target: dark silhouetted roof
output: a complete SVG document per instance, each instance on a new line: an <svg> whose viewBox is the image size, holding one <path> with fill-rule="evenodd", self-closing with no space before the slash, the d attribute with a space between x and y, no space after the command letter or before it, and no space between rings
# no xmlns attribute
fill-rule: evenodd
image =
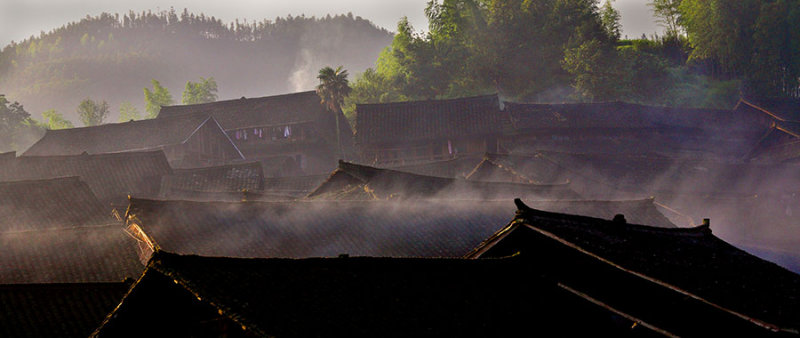
<svg viewBox="0 0 800 338"><path fill-rule="evenodd" d="M655 106L647 106L622 102L562 104L539 104L513 103L507 102L504 109L509 113L513 127L518 130L525 129L560 129L567 128L578 132L582 129L591 128L613 129L648 128L675 128L723 130L730 132L736 130L750 130L758 126L749 125L747 120L743 121L741 117L730 110L701 109Z"/></svg>
<svg viewBox="0 0 800 338"><path fill-rule="evenodd" d="M708 225L685 229L667 229L580 216L547 212L529 208L517 200L519 211L515 221L488 239L471 253L469 257L497 257L517 253L539 264L546 264L550 257L562 257L554 263L564 267L579 266L589 269L585 262L602 265L614 273L625 273L705 302L718 305L720 309L767 327L778 326L796 331L800 324L800 276L776 265L753 256L712 235ZM601 283L605 275L594 274L592 283Z"/></svg>
<svg viewBox="0 0 800 338"><path fill-rule="evenodd" d="M199 332L214 335L297 337L339 336L358 337L434 337L451 336L466 337L511 336L543 333L570 336L600 335L604 336L653 335L660 330L623 313L593 302L589 298L569 287L546 278L517 259L482 260L354 257L349 258L279 259L243 259L177 255L159 251L150 262L146 272L115 311L94 334L98 337L128 335L133 336L148 335L156 326L165 335Z"/></svg>
<svg viewBox="0 0 800 338"><path fill-rule="evenodd" d="M679 160L656 156L640 155L574 154L554 152L540 152L525 161L524 156L513 157L517 170L527 172L526 167L544 169L549 167L541 164L542 160L552 162L554 171L550 176L569 180L581 194L590 189L601 190L604 186L623 191L630 191L651 194L673 192L687 194L714 194L718 196L733 195L774 194L800 191L800 173L794 165L765 165L721 162L715 161Z"/></svg>
<svg viewBox="0 0 800 338"><path fill-rule="evenodd" d="M541 150L590 153L652 154L663 154L670 157L738 159L745 155L767 128L758 117L751 114L741 114L731 110L696 109L673 107L646 106L620 102L603 103L555 104L533 104L505 103L505 110L509 114L515 137L504 140L503 147L515 152L533 152Z"/></svg>
<svg viewBox="0 0 800 338"><path fill-rule="evenodd" d="M202 197L204 193L236 193L240 194L244 191L259 193L264 190L264 177L262 167L260 162L247 163L226 165L222 166L187 169L175 169L172 174L163 176L161 180L161 191L159 195L161 198L178 199L187 198L191 199Z"/></svg>
<svg viewBox="0 0 800 338"><path fill-rule="evenodd" d="M510 201L340 201L254 202L240 203L169 201L158 201L133 199L128 214L128 224L138 226L150 240L165 250L185 254L243 257L282 257L299 258L345 254L356 255L414 257L460 257L508 222L514 208ZM546 210L580 213L610 219L617 214L623 214L632 221L647 222L660 226L673 227L655 208L652 201L538 201L535 205Z"/></svg>
<svg viewBox="0 0 800 338"><path fill-rule="evenodd" d="M20 284L0 285L0 323L0 337L87 337L102 323L105 316L117 306L130 287L128 283L118 282L116 283L80 283Z"/></svg>
<svg viewBox="0 0 800 338"><path fill-rule="evenodd" d="M654 203L654 199L649 198L640 200L624 200L604 201L596 200L574 201L529 201L528 204L532 207L541 210L589 216L609 220L613 219L617 215L622 215L630 222L637 224L646 224L653 227L670 228L677 227L665 217L659 210Z"/></svg>
<svg viewBox="0 0 800 338"><path fill-rule="evenodd" d="M315 91L302 92L280 95L255 98L246 98L220 101L200 104L168 106L162 107L157 119L171 118L176 116L189 115L201 116L213 115L226 130L253 127L276 125L285 125L306 122L314 122L327 113L325 109L321 104L320 98Z"/></svg>
<svg viewBox="0 0 800 338"><path fill-rule="evenodd" d="M205 123L217 123L207 115L186 115L164 119L149 119L87 127L53 130L47 130L43 138L26 150L23 156L74 155L86 152L92 154L138 151L159 149L164 146L181 144L186 141Z"/></svg>
<svg viewBox="0 0 800 338"><path fill-rule="evenodd" d="M226 131L246 128L270 126L283 126L301 123L314 123L315 128L320 135L333 145L336 141L335 126L335 116L325 109L318 94L314 91L301 92L281 95L253 98L246 98L220 101L209 103L188 105L168 106L162 107L157 120L179 116L203 116L212 115ZM352 131L343 114L339 112L342 147L347 151L352 147Z"/></svg>
<svg viewBox="0 0 800 338"><path fill-rule="evenodd" d="M172 170L163 152L159 151L116 153L112 154L57 156L23 156L7 162L0 162L0 181L45 179L68 176L79 176L82 181L86 182L100 201L105 205L113 204L119 206L127 205L127 196L154 196L158 194L161 176L171 174Z"/></svg>
<svg viewBox="0 0 800 338"><path fill-rule="evenodd" d="M324 183L307 196L311 198L320 199L404 199L427 198L458 199L509 199L520 196L526 196L532 199L554 200L561 199L579 199L578 195L570 189L568 184L559 184L545 185L510 183L481 182L458 179L420 175L393 170L376 168L340 161L339 166Z"/></svg>
<svg viewBox="0 0 800 338"><path fill-rule="evenodd" d="M34 230L105 224L112 221L111 214L96 198L87 184L83 182L77 177L60 178L30 181L0 182L0 232Z"/></svg>
<svg viewBox="0 0 800 338"><path fill-rule="evenodd" d="M495 135L502 131L504 120L497 95L482 96L443 100L415 101L407 102L372 104L360 104L356 106L357 116L357 123L356 142L362 145L381 143L399 143L440 139L472 137L486 135Z"/></svg>
<svg viewBox="0 0 800 338"><path fill-rule="evenodd" d="M800 121L800 99L782 98L741 98L734 109L744 108L743 105L759 111L766 114L776 121L780 121L787 122L792 121L796 122Z"/></svg>
<svg viewBox="0 0 800 338"><path fill-rule="evenodd" d="M121 281L126 278L139 276L143 268L136 251L136 242L126 234L122 225L117 223L107 225L28 231L4 232L0 234L0 284L19 283L61 283Z"/></svg>

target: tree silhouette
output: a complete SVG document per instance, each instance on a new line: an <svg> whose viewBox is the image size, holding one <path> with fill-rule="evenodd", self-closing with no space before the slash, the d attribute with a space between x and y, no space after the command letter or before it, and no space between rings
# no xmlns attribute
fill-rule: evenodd
<svg viewBox="0 0 800 338"><path fill-rule="evenodd" d="M345 97L349 95L352 89L349 85L348 77L348 73L341 65L334 69L328 66L321 68L317 77L321 83L317 86L316 90L321 99L321 103L325 106L326 110L333 112L335 116L336 126L336 131L337 143L340 157L343 157L341 143L339 114L341 114L341 107L344 102Z"/></svg>

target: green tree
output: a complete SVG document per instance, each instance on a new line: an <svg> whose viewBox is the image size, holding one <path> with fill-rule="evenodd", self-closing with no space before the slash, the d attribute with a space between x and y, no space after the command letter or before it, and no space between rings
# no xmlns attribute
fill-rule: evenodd
<svg viewBox="0 0 800 338"><path fill-rule="evenodd" d="M357 103L381 103L394 102L408 100L396 86L392 85L390 78L377 71L372 68L369 68L362 73L358 75L353 83L351 93L346 97L342 106L343 113L354 129L358 126L355 125L356 113L355 108Z"/></svg>
<svg viewBox="0 0 800 338"><path fill-rule="evenodd" d="M678 36L682 34L680 5L682 0L652 0L648 5L652 8L654 15L657 19L657 21L661 26L665 28L665 35L669 37Z"/></svg>
<svg viewBox="0 0 800 338"><path fill-rule="evenodd" d="M427 34L415 33L405 18L401 20L390 48L379 56L375 69L379 79L389 85L387 92L399 91L402 97L410 99L446 98L497 92L507 97L532 101L551 88L568 86L572 76L562 68L561 62L566 48L575 48L587 41L596 40L604 46L612 46L615 40L603 28L596 0L521 1L515 0L430 0L426 8L429 28Z"/></svg>
<svg viewBox="0 0 800 338"><path fill-rule="evenodd" d="M787 96L800 97L800 1L782 0L771 2L762 3L759 16L754 26L753 41L753 56L748 74L746 79L748 84L747 91L757 93L762 96Z"/></svg>
<svg viewBox="0 0 800 338"><path fill-rule="evenodd" d="M573 85L577 93L579 93L583 100L592 101L608 101L618 99L626 94L623 77L627 75L623 69L615 49L605 45L596 39L585 43L575 48L568 49L564 55L563 66L566 71L573 75Z"/></svg>
<svg viewBox="0 0 800 338"><path fill-rule="evenodd" d="M606 0L600 10L600 15L602 24L605 31L607 35L615 39L619 39L621 37L621 33L622 27L620 21L621 17L620 13L611 5L614 0Z"/></svg>
<svg viewBox="0 0 800 338"><path fill-rule="evenodd" d="M342 146L341 145L340 124L339 117L344 100L348 96L352 90L347 79L349 73L340 66L335 69L326 66L320 70L317 77L320 82L316 89L317 93L321 99L321 104L325 106L326 110L330 111L335 115L337 142L340 156L343 156Z"/></svg>
<svg viewBox="0 0 800 338"><path fill-rule="evenodd" d="M205 78L201 77L199 82L195 83L190 81L187 81L185 88L182 94L182 104L197 104L217 101L217 83L213 77Z"/></svg>
<svg viewBox="0 0 800 338"><path fill-rule="evenodd" d="M96 126L102 124L108 115L109 113L109 107L107 101L97 102L89 98L85 98L79 105L77 109L80 119L85 126Z"/></svg>
<svg viewBox="0 0 800 338"><path fill-rule="evenodd" d="M141 119L141 114L135 106L127 101L123 101L120 105L119 111L120 113L118 122L126 122L134 120L138 120Z"/></svg>
<svg viewBox="0 0 800 338"><path fill-rule="evenodd" d="M53 130L75 128L72 122L64 118L62 114L57 113L55 109L52 109L42 112L43 121L43 125L46 129Z"/></svg>
<svg viewBox="0 0 800 338"><path fill-rule="evenodd" d="M4 95L0 95L0 151L15 150L19 148L20 136L32 123L29 113L25 111L24 107L17 102L10 103Z"/></svg>
<svg viewBox="0 0 800 338"><path fill-rule="evenodd" d="M174 101L167 88L164 87L156 80L152 78L151 83L153 87L152 91L146 87L144 88L145 104L146 102L145 110L147 114L146 118L155 118L158 114L162 106L166 106L174 104Z"/></svg>

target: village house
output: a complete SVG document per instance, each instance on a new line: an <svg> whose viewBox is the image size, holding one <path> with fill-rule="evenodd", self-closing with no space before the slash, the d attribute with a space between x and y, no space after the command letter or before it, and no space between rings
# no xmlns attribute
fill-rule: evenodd
<svg viewBox="0 0 800 338"><path fill-rule="evenodd" d="M580 195L573 191L566 182L551 184L540 184L472 181L456 178L441 177L421 175L390 169L373 167L340 161L338 168L332 172L328 179L306 197L313 199L349 199L353 200L392 199L404 200L409 199L473 199L477 200L510 199L521 196L532 199L553 200L580 199Z"/></svg>
<svg viewBox="0 0 800 338"><path fill-rule="evenodd" d="M357 104L356 109L356 143L360 149L362 162L380 166L394 166L454 158L459 155L481 155L486 152L498 152L498 139L501 135L505 124L500 108L500 103L497 95L480 96L445 100L434 100L371 104Z"/></svg>
<svg viewBox="0 0 800 338"><path fill-rule="evenodd" d="M771 333L797 334L800 326L800 276L774 264L751 255L729 244L712 234L710 219L695 228L659 228L629 223L623 214L611 220L534 210L517 198L518 213L515 220L474 249L467 257L475 259L517 256L542 270L549 271L570 287L590 295L604 304L631 313L631 308L639 307L650 313L638 318L678 336L696 336L708 329L708 335L724 335L721 331L732 330L734 325L745 331L728 333L732 335L761 336ZM682 311L668 310L658 305L664 297L682 297L684 303L670 306L689 306ZM730 324L712 323L723 318ZM659 311L668 311L659 319ZM620 293L639 296L628 298ZM702 316L695 310L709 313Z"/></svg>
<svg viewBox="0 0 800 338"><path fill-rule="evenodd" d="M518 153L531 153L542 150L577 153L623 154L653 154L675 158L714 159L732 161L739 161L766 130L752 118L744 118L727 110L697 109L648 106L619 102L563 104L536 104L507 102L503 106L510 120L511 127L502 140L502 148Z"/></svg>
<svg viewBox="0 0 800 338"><path fill-rule="evenodd" d="M443 337L447 336L470 337L510 336L536 332L557 332L565 336L654 334L651 329L594 303L578 294L568 291L538 272L528 270L518 259L476 260L455 259L356 257L293 259L251 259L181 255L160 251L153 256L145 273L128 293L121 303L91 337L146 336L156 330L163 336L290 337Z"/></svg>
<svg viewBox="0 0 800 338"><path fill-rule="evenodd" d="M612 336L730 336L780 336L797 334L798 323L800 276L734 248L711 234L709 224L694 228L660 228L626 223L627 216L618 213L612 220L534 210L517 199L518 211L512 221L459 258L386 257L341 255L327 258L237 258L175 253L156 247L145 271L120 304L94 333L93 337L145 334L158 326L160 334L199 333L234 336L468 336L510 336L554 332L567 336L607 335ZM437 234L449 241L460 232L453 229ZM363 237L374 235L366 230Z"/></svg>
<svg viewBox="0 0 800 338"><path fill-rule="evenodd" d="M214 200L241 200L245 193L252 194L261 194L264 189L264 175L260 162L247 162L220 166L185 169L174 169L171 174L162 176L161 180L159 198L166 199ZM149 197L147 196L135 196L139 197Z"/></svg>
<svg viewBox="0 0 800 338"><path fill-rule="evenodd" d="M83 153L96 154L159 150L163 151L172 167L181 168L199 167L224 164L245 159L237 147L227 136L215 119L208 115L186 115L171 118L142 120L87 127L56 130L48 130L40 140L23 153L22 157L33 156L78 155Z"/></svg>
<svg viewBox="0 0 800 338"><path fill-rule="evenodd" d="M31 180L46 179L71 176L77 176L91 188L91 190L107 211L114 208L121 212L127 208L128 202L128 196L147 197L155 197L159 193L162 176L172 174L172 170L162 150L149 151L123 152L118 153L45 156L25 156L10 158L6 161L0 161L0 181Z"/></svg>
<svg viewBox="0 0 800 338"><path fill-rule="evenodd" d="M87 185L75 177L55 179L7 182L0 183L0 284L31 283L60 283L117 282L129 277L135 277L143 270L135 249L135 241L125 234L124 229L99 202Z"/></svg>
<svg viewBox="0 0 800 338"><path fill-rule="evenodd" d="M62 177L60 178L38 180L0 181L0 232L41 230L56 227L77 227L107 224L113 221L111 215L95 196L89 186L78 177Z"/></svg>
<svg viewBox="0 0 800 338"><path fill-rule="evenodd" d="M292 258L327 257L341 255L387 257L460 257L497 230L499 224L506 224L514 209L510 201L471 201L467 200L445 201L350 201L342 201L220 202L161 201L132 198L126 218L127 231L147 245L140 247L142 258L159 249L181 254L239 257L288 257ZM538 201L533 204L546 210L577 213L611 219L616 213L623 213L632 221L666 227L676 227L657 210L651 200L635 201Z"/></svg>
<svg viewBox="0 0 800 338"><path fill-rule="evenodd" d="M179 116L199 116L212 115L219 123L248 160L261 161L267 176L290 176L319 174L330 171L335 166L338 159L351 157L353 152L352 130L343 114L338 113L339 132L337 137L337 116L322 105L320 97L313 91L255 98L245 98L200 104L168 106L162 107L157 120Z"/></svg>

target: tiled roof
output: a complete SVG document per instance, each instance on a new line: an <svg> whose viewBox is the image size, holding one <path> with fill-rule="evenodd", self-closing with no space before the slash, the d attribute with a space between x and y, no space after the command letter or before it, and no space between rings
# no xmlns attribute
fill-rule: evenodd
<svg viewBox="0 0 800 338"><path fill-rule="evenodd" d="M255 98L245 98L200 104L171 106L162 107L157 120L179 116L203 116L212 115L226 131L247 128L269 126L282 126L310 122L314 122L316 131L329 142L336 142L335 127L335 116L326 110L321 103L321 99L315 91L302 92L280 95ZM343 114L339 113L339 124L343 148L348 149L352 146L352 130Z"/></svg>
<svg viewBox="0 0 800 338"><path fill-rule="evenodd" d="M659 210L654 203L654 199L649 198L640 200L617 200L611 201L593 200L571 201L536 201L532 200L527 203L530 207L542 210L579 215L584 215L609 220L613 219L617 215L623 215L630 222L636 224L646 224L653 227L672 228L677 227L665 217Z"/></svg>
<svg viewBox="0 0 800 338"><path fill-rule="evenodd" d="M518 130L527 129L537 129L568 128L574 130L589 128L616 129L629 128L673 128L725 130L729 132L733 130L749 130L755 127L743 121L741 116L730 110L699 109L641 105L622 102L564 104L536 104L514 103L507 102L504 109L509 113L513 127Z"/></svg>
<svg viewBox="0 0 800 338"><path fill-rule="evenodd" d="M416 164L390 167L385 168L389 169L421 175L451 178L464 178L482 159L478 156L459 156L455 158L447 160L434 161Z"/></svg>
<svg viewBox="0 0 800 338"><path fill-rule="evenodd" d="M471 137L498 134L502 129L505 118L501 111L497 95L482 96L453 99L374 104L360 104L356 106L357 116L357 123L356 142L362 145L386 143L399 143L439 139Z"/></svg>
<svg viewBox="0 0 800 338"><path fill-rule="evenodd" d="M313 121L317 121L321 116L328 115L325 109L320 103L320 98L314 90L290 94L253 98L246 98L227 100L201 104L166 106L162 107L158 117L160 119L186 115L202 116L213 115L226 130L260 126L283 125Z"/></svg>
<svg viewBox="0 0 800 338"><path fill-rule="evenodd" d="M516 253L539 264L547 264L545 255L563 257L558 263L566 269L582 264L577 260L603 265L617 273L623 272L705 302L716 304L727 313L735 313L751 322L762 322L797 332L800 322L800 276L778 266L749 254L714 236L707 225L686 229L666 229L573 215L545 212L529 208L517 200L519 208L517 219L474 250L470 257L495 257ZM595 275L592 283L603 285L603 275ZM568 253L574 256L570 262Z"/></svg>
<svg viewBox="0 0 800 338"><path fill-rule="evenodd" d="M147 271L115 311L93 335L99 337L124 335L145 336L158 326L160 334L170 335L200 332L211 335L298 337L336 336L361 337L437 337L446 336L473 337L554 334L569 336L599 335L604 336L655 335L659 330L622 313L593 302L583 295L542 275L517 259L481 260L359 257L302 259L243 259L177 255L159 251L150 262Z"/></svg>
<svg viewBox="0 0 800 338"><path fill-rule="evenodd" d="M673 192L700 194L733 195L774 194L800 191L800 173L794 165L767 165L731 163L711 161L678 160L655 156L635 156L596 154L572 154L553 152L539 152L532 164L542 159L552 162L559 169L551 175L555 178L560 170L579 190L581 182L590 189L600 187L611 187L618 190L639 192L651 194Z"/></svg>
<svg viewBox="0 0 800 338"><path fill-rule="evenodd" d="M9 151L11 152L0 153L0 161L3 161L12 160L16 158L16 152L14 151Z"/></svg>
<svg viewBox="0 0 800 338"><path fill-rule="evenodd" d="M117 282L115 283L74 283L20 284L0 285L0 323L0 336L7 337L87 337L101 324L106 315L117 306L130 287L129 283Z"/></svg>
<svg viewBox="0 0 800 338"><path fill-rule="evenodd" d="M161 119L149 119L120 123L105 124L97 126L54 130L47 130L44 136L26 151L22 156L75 155L86 152L92 154L110 153L149 150L158 149L163 146L180 144L187 140L202 125L207 122L215 123L206 115L187 115L173 118Z"/></svg>
<svg viewBox="0 0 800 338"><path fill-rule="evenodd" d="M514 154L503 154L487 153L482 160L471 169L466 175L466 179L471 180L491 182L502 182L545 183L557 183L569 180L569 175L564 174L563 169L559 168L556 164L546 160L534 154L530 155Z"/></svg>
<svg viewBox="0 0 800 338"><path fill-rule="evenodd" d="M48 229L53 228L69 228L79 226L105 224L113 221L110 212L99 202L90 189L88 185L76 177L61 178L30 181L0 182L0 232Z"/></svg>
<svg viewBox="0 0 800 338"><path fill-rule="evenodd" d="M262 192L264 187L264 177L261 162L252 162L250 163L234 164L212 167L185 169L175 169L171 175L162 176L160 197L175 199L192 196L192 193L217 192L223 193L228 192L240 193L245 190L252 192Z"/></svg>
<svg viewBox="0 0 800 338"><path fill-rule="evenodd" d="M299 258L321 256L335 256L341 254L379 256L420 257L460 257L508 222L514 208L510 201L426 201L422 202L372 201L321 201L224 203L216 202L157 201L133 199L128 216L128 225L137 224L150 239L165 250L185 254L243 257L282 257ZM632 221L649 222L658 226L672 226L655 208L651 201L538 201L535 205L546 210L580 213L610 219L621 213Z"/></svg>
<svg viewBox="0 0 800 338"><path fill-rule="evenodd" d="M485 203L404 203L391 201L313 202L248 202L242 203L167 201L157 201L133 199L128 214L128 224L136 224L161 248L175 253L241 257L287 257L296 258L326 256L335 256L342 254L379 256L426 257L459 257L507 222L514 208L509 202Z"/></svg>
<svg viewBox="0 0 800 338"><path fill-rule="evenodd" d="M171 174L172 170L163 152L159 150L147 152L133 152L91 155L86 154L70 156L23 156L7 162L0 162L0 181L45 179L68 176L79 176L82 181L86 182L103 205L113 204L117 206L127 206L127 196L154 196L158 194L161 176Z"/></svg>
<svg viewBox="0 0 800 338"><path fill-rule="evenodd" d="M782 98L741 98L737 105L737 109L745 105L762 112L773 118L775 121L800 121L800 99Z"/></svg>
<svg viewBox="0 0 800 338"><path fill-rule="evenodd" d="M137 277L143 268L137 253L135 241L128 236L120 224L114 223L108 225L29 231L6 232L0 233L0 284L19 283L62 283L123 281L126 277Z"/></svg>
<svg viewBox="0 0 800 338"><path fill-rule="evenodd" d="M504 183L471 181L460 179L426 176L387 169L382 169L340 161L339 168L332 173L329 179L308 195L309 198L322 199L407 199L430 198L453 199L508 199L521 196L527 196L531 199L555 200L562 199L579 199L578 195L565 184L540 185L534 184ZM366 196L361 191L370 192Z"/></svg>

